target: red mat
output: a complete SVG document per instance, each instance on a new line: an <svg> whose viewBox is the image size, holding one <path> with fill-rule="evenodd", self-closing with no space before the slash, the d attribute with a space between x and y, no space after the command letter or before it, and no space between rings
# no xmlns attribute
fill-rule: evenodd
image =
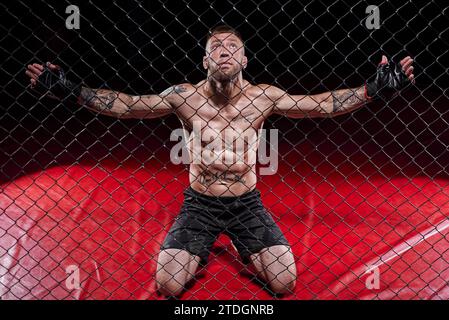
<svg viewBox="0 0 449 320"><path fill-rule="evenodd" d="M129 161L118 163L110 161L94 164L84 163L62 167L55 167L23 176L0 187L0 296L4 299L162 299L155 291L154 275L158 250L183 201L183 190L188 185L186 168L169 164L162 166L160 161L151 159L142 167L140 163ZM419 175L407 177L397 172L388 172L388 177L373 166L352 167L349 161L335 167L321 161L322 156L313 152L308 154L306 161L299 161L293 156L284 158L277 175L260 177L259 186L263 201L292 245L298 269L298 279L295 293L282 299L449 299L449 240L448 236L449 188L447 180ZM273 299L271 295L246 272L227 238L222 235L212 250L209 264L199 272L197 281L182 295L180 299ZM74 273L72 268L79 268L80 289L67 285ZM367 287L375 274L379 274L379 288Z"/></svg>

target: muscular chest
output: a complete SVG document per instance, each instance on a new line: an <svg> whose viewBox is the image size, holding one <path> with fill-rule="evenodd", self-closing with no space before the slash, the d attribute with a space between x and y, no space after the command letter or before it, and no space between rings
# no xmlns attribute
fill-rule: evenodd
<svg viewBox="0 0 449 320"><path fill-rule="evenodd" d="M227 129L231 129L237 131L244 131L250 129L256 130L261 128L266 117L265 111L266 107L261 101L253 100L246 97L241 97L237 102L223 106L217 107L205 99L199 99L196 103L192 102L191 105L187 102L180 110L182 120L188 127L193 128L194 125L198 126L201 123L202 130L210 130L219 132Z"/></svg>

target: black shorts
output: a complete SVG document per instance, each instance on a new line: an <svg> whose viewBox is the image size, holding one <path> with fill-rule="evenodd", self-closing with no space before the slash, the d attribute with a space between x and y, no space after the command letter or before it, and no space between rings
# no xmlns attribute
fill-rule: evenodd
<svg viewBox="0 0 449 320"><path fill-rule="evenodd" d="M229 236L245 263L249 261L249 255L260 252L264 248L276 245L290 245L271 216L265 209L260 198L260 193L257 189L236 197L224 197L208 196L200 193L189 187L184 193L185 199L180 213L168 233L160 250L176 248L185 250L192 254L201 258L201 263L206 264L212 246L221 232Z"/></svg>

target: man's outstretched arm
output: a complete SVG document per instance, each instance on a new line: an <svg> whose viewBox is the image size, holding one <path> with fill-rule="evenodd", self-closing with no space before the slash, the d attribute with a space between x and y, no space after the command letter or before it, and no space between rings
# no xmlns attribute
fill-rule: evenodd
<svg viewBox="0 0 449 320"><path fill-rule="evenodd" d="M330 117L354 111L360 107L369 100L365 93L365 89L363 86L358 88L344 89L327 92L315 95L290 95L283 91L277 88L273 90L280 90L275 94L280 97L275 101L273 113L284 115L292 118L315 117Z"/></svg>
<svg viewBox="0 0 449 320"><path fill-rule="evenodd" d="M122 118L153 118L160 117L173 112L173 108L167 100L166 97L170 94L176 93L177 87L173 87L161 94L135 96L111 90L101 89L93 89L75 84L66 79L64 73L60 67L49 63L45 66L38 64L33 64L28 66L26 73L30 78L31 86L47 93L54 98L61 100L70 99L80 104L93 111L104 115Z"/></svg>
<svg viewBox="0 0 449 320"><path fill-rule="evenodd" d="M386 92L391 92L398 91L410 83L414 83L413 60L409 57L404 58L398 65L389 62L384 55L374 78L363 86L356 88L336 90L315 95L290 95L280 89L273 87L270 88L270 93L275 99L273 113L280 114L293 118L312 117L330 117L354 111L370 101L379 97L383 97Z"/></svg>
<svg viewBox="0 0 449 320"><path fill-rule="evenodd" d="M121 118L136 118L140 119L157 118L172 113L173 109L169 103L164 98L166 97L159 95L149 95L135 96L115 91L103 89L94 89L83 87L82 88L77 102L90 110L105 115Z"/></svg>

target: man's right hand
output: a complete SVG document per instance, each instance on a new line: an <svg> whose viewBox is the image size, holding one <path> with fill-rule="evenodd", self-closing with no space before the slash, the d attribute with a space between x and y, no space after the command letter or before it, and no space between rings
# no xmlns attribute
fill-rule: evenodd
<svg viewBox="0 0 449 320"><path fill-rule="evenodd" d="M27 66L27 71L24 73L30 78L31 88L35 88L37 84L37 81L39 77L43 72L44 71L44 67L42 64L34 63ZM55 71L59 69L60 67L56 65L50 64L52 63L47 63L47 65L50 69Z"/></svg>
<svg viewBox="0 0 449 320"><path fill-rule="evenodd" d="M27 66L26 74L30 79L31 87L44 95L49 94L50 96L59 100L63 100L69 98L78 98L80 94L81 86L73 83L66 78L63 69L59 66L48 62L44 65L35 63Z"/></svg>

